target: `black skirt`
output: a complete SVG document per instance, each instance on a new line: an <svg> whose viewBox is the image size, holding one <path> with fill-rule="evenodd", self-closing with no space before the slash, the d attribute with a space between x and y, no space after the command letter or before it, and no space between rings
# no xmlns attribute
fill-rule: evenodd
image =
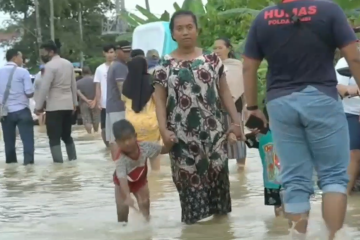
<svg viewBox="0 0 360 240"><path fill-rule="evenodd" d="M265 205L276 206L281 206L282 204L282 202L280 192L281 191L280 189L276 189L264 188L264 201Z"/></svg>

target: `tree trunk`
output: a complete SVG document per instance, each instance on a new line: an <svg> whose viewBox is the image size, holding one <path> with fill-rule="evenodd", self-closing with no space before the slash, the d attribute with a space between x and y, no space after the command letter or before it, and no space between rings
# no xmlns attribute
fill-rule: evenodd
<svg viewBox="0 0 360 240"><path fill-rule="evenodd" d="M38 0L35 0L34 3L35 7L36 21L36 34L39 53L39 58L41 63L41 54L40 49L42 42L42 38L41 25L40 21L39 6Z"/></svg>
<svg viewBox="0 0 360 240"><path fill-rule="evenodd" d="M54 42L55 40L55 36L54 21L54 4L53 0L49 0L50 6L50 24L51 38Z"/></svg>

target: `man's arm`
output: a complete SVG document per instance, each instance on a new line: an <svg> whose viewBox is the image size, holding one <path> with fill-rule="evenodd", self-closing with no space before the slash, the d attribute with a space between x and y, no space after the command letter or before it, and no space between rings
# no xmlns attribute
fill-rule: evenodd
<svg viewBox="0 0 360 240"><path fill-rule="evenodd" d="M219 89L219 95L223 105L228 113L231 119L231 122L234 124L240 124L240 119L237 112L236 107L234 103L232 95L226 80L226 76L223 72L222 75L220 72Z"/></svg>
<svg viewBox="0 0 360 240"><path fill-rule="evenodd" d="M127 76L128 72L128 70L126 66L122 64L114 66L113 70L114 72L114 77L117 84L120 95L121 97L122 91L123 84Z"/></svg>
<svg viewBox="0 0 360 240"><path fill-rule="evenodd" d="M75 73L73 67L72 70L72 80L71 87L73 102L74 107L77 106L78 106L77 91L77 87Z"/></svg>
<svg viewBox="0 0 360 240"><path fill-rule="evenodd" d="M21 69L24 70L23 80L24 82L24 91L25 95L29 98L32 98L34 94L34 88L31 80L30 73L25 69Z"/></svg>
<svg viewBox="0 0 360 240"><path fill-rule="evenodd" d="M358 92L358 88L357 85L353 85L349 86L350 79L349 77L340 75L337 71L339 69L343 68L348 67L348 64L345 58L341 58L337 63L335 67L336 77L338 82L337 89L339 94L343 97L344 97L348 96L355 92Z"/></svg>
<svg viewBox="0 0 360 240"><path fill-rule="evenodd" d="M357 38L354 31L351 27L347 20L346 16L342 9L336 4L332 4L330 9L333 17L332 20L332 28L333 32L332 33L337 47L338 47L348 63L351 72L355 79L358 86L360 86L360 46L357 42Z"/></svg>
<svg viewBox="0 0 360 240"><path fill-rule="evenodd" d="M94 78L94 82L96 85L96 98L95 98L100 108L101 104L101 96L102 98L101 93L101 72L99 67L97 67L95 73Z"/></svg>
<svg viewBox="0 0 360 240"><path fill-rule="evenodd" d="M243 68L244 87L245 97L247 102L247 106L251 107L253 106L257 106L257 90L258 92L257 85L257 72L260 65L264 57L264 54L258 42L257 37L256 23L258 18L256 18L253 22L248 35L246 42L244 55Z"/></svg>
<svg viewBox="0 0 360 240"><path fill-rule="evenodd" d="M48 96L49 90L52 83L55 77L55 70L50 67L47 65L45 68L44 73L42 77L40 87L37 98L35 110L42 110L47 96Z"/></svg>
<svg viewBox="0 0 360 240"><path fill-rule="evenodd" d="M84 96L80 90L77 90L77 92L78 96L84 101L87 102L90 100L88 99Z"/></svg>

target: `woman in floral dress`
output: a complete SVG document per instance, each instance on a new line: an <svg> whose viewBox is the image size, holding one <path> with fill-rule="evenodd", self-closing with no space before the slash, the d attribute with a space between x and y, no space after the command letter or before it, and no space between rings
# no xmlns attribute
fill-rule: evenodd
<svg viewBox="0 0 360 240"><path fill-rule="evenodd" d="M170 26L174 40L178 42L178 48L169 55L164 56L160 65L154 70L154 80L156 111L162 138L165 144L169 144L174 133L178 140L173 147L170 153L171 165L173 180L179 193L182 211L182 223L191 224L213 215L225 215L231 211L230 184L229 184L226 148L227 133L232 132L239 138L243 138L237 111L226 82L223 63L215 54L205 54L201 49L196 47L198 31L196 17L191 11L179 11L174 14L171 20ZM221 109L222 105L228 112L232 119L232 123L229 129L224 128L224 119Z"/></svg>

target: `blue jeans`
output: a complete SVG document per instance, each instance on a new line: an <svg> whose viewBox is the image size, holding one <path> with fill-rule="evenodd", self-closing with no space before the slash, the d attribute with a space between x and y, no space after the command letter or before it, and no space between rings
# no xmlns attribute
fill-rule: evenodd
<svg viewBox="0 0 360 240"><path fill-rule="evenodd" d="M33 119L30 110L27 108L14 112L9 113L1 122L3 134L3 137L5 145L6 163L17 163L16 146L16 127L18 127L19 132L21 139L23 143L24 159L24 164L34 164L34 138Z"/></svg>
<svg viewBox="0 0 360 240"><path fill-rule="evenodd" d="M309 86L300 92L295 92L290 95L285 96L272 100L266 104L270 120L270 127L272 131L274 145L280 161L281 167L281 182L284 189L284 204L286 213L298 214L305 213L310 210L309 198L314 193L312 177L314 167L317 172L318 178L318 184L323 193L332 192L346 194L346 190L348 181L347 169L350 158L349 145L349 135L347 122L341 101L328 96L311 86Z"/></svg>

